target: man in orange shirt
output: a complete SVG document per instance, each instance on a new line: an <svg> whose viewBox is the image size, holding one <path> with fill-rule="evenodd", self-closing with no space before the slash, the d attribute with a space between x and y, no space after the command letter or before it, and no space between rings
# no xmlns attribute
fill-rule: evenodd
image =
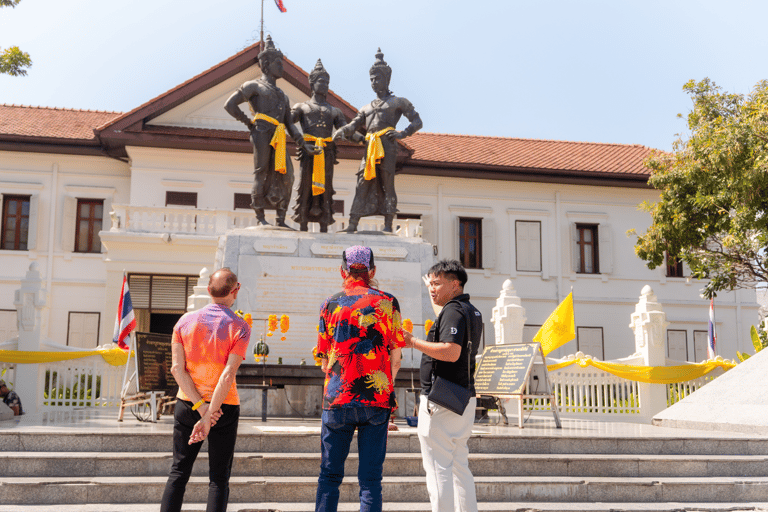
<svg viewBox="0 0 768 512"><path fill-rule="evenodd" d="M185 314L174 327L172 339L172 373L179 385L174 416L174 440L173 463L162 499L161 512L180 512L186 485L203 440L207 437L209 442L209 489L206 512L225 512L228 500L230 476L239 418L239 399L235 379L236 372L245 356L250 337L250 326L230 309L236 300L240 285L235 274L226 267L211 274L208 290L213 302L200 310Z"/></svg>

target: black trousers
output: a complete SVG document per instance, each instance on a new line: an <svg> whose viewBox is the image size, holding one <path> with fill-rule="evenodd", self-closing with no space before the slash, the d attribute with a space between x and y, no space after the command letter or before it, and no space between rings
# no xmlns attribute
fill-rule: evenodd
<svg viewBox="0 0 768 512"><path fill-rule="evenodd" d="M240 409L239 405L222 404L223 415L212 428L208 436L209 472L209 487L206 512L226 512L229 493L229 482L237 433ZM195 424L200 418L198 411L192 411L192 402L177 400L174 415L173 450L173 463L161 502L161 512L180 512L186 486L189 480L194 464L203 442L188 445L188 442Z"/></svg>

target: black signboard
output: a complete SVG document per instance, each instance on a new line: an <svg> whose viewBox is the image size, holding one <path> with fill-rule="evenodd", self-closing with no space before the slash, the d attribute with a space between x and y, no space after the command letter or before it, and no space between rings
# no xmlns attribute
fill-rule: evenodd
<svg viewBox="0 0 768 512"><path fill-rule="evenodd" d="M165 334L145 333L137 332L136 337L138 368L139 391L143 392L158 391L165 391L167 395L175 396L178 386L171 372L172 359L171 350L171 335Z"/></svg>
<svg viewBox="0 0 768 512"><path fill-rule="evenodd" d="M475 387L477 395L494 395L503 396L523 393L527 376L535 358L539 353L539 343L525 343L523 344L497 345L486 348L476 370L475 377Z"/></svg>

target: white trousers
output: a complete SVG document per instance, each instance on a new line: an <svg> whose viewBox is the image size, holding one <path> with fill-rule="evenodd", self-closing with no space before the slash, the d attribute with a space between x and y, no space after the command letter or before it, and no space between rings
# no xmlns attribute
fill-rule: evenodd
<svg viewBox="0 0 768 512"><path fill-rule="evenodd" d="M417 433L419 437L428 491L433 512L478 512L477 501L473 476L468 466L468 450L467 441L470 436L475 416L476 398L471 398L464 414L460 416L445 408L428 401L422 394L419 408Z"/></svg>

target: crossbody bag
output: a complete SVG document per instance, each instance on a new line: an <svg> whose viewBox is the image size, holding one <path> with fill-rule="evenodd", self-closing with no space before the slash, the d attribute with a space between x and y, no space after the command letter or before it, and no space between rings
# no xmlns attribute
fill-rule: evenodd
<svg viewBox="0 0 768 512"><path fill-rule="evenodd" d="M441 377L435 375L434 369L438 362L436 359L432 369L432 385L428 396L428 400L445 408L461 416L464 412L473 394L469 389ZM462 308L467 321L468 352L467 361L467 369L468 381L471 386L471 372L470 360L472 353L472 319L465 306L462 302L458 302Z"/></svg>

